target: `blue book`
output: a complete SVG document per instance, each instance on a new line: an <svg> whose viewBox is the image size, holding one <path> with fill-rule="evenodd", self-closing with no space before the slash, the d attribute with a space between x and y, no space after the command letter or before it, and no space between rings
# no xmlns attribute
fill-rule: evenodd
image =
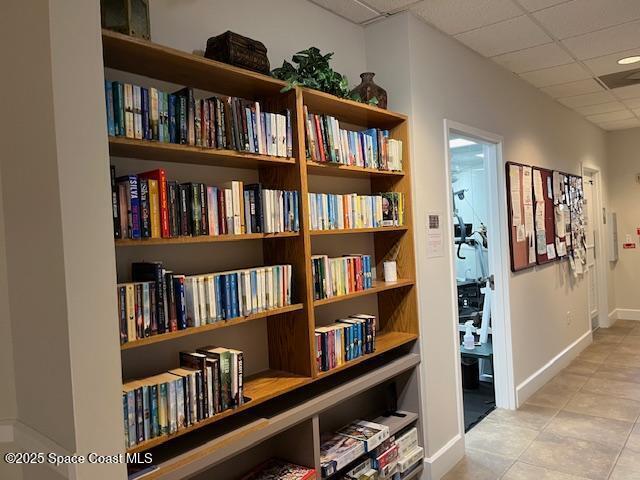
<svg viewBox="0 0 640 480"><path fill-rule="evenodd" d="M143 385L142 389L143 403L143 424L144 436L145 440L151 439L150 435L151 433L150 431L151 427L150 422L150 405L149 388L147 385Z"/></svg>
<svg viewBox="0 0 640 480"><path fill-rule="evenodd" d="M224 318L228 319L232 318L232 313L231 300L232 302L231 294L230 275L221 275L221 281L223 282L224 290Z"/></svg>
<svg viewBox="0 0 640 480"><path fill-rule="evenodd" d="M136 425L136 415L135 390L130 390L126 393L127 397L127 410L128 416L127 416L129 436L129 447L135 446L137 442Z"/></svg>
<svg viewBox="0 0 640 480"><path fill-rule="evenodd" d="M247 128L247 137L248 151L255 153L254 142L254 137L252 117L252 113L250 108L246 107L245 109L245 113Z"/></svg>
<svg viewBox="0 0 640 480"><path fill-rule="evenodd" d="M288 157L293 157L292 147L293 141L291 117L291 112L288 108L286 111L286 144L287 148L286 155Z"/></svg>
<svg viewBox="0 0 640 480"><path fill-rule="evenodd" d="M149 89L142 87L141 90L142 125L142 129L143 139L150 140L152 139L151 129L150 122L150 110Z"/></svg>
<svg viewBox="0 0 640 480"><path fill-rule="evenodd" d="M258 120L256 117L256 113L254 109L251 109L251 115L252 127L253 139L254 151L255 153L259 153L260 149L259 148L258 138L257 133L258 135L258 130L260 127Z"/></svg>
<svg viewBox="0 0 640 480"><path fill-rule="evenodd" d="M113 103L115 135L120 136L125 136L126 132L125 128L124 113L124 85L120 82L112 82Z"/></svg>
<svg viewBox="0 0 640 480"><path fill-rule="evenodd" d="M149 392L150 400L150 416L151 434L151 438L154 438L160 435L160 432L158 416L158 386L154 384L150 386Z"/></svg>
<svg viewBox="0 0 640 480"><path fill-rule="evenodd" d="M187 329L187 319L185 297L185 284L184 286L185 277L180 275L173 276L173 286L175 293L177 324L178 330Z"/></svg>
<svg viewBox="0 0 640 480"><path fill-rule="evenodd" d="M127 183L128 199L131 205L127 205L128 209L130 206L130 213L127 211L130 234L130 238L135 239L141 239L140 218L140 205L138 185L138 178L135 174L117 178L118 183Z"/></svg>
<svg viewBox="0 0 640 480"><path fill-rule="evenodd" d="M129 433L128 422L127 395L125 392L122 396L123 404L124 427L125 437L125 447L129 447L130 443L129 442Z"/></svg>
<svg viewBox="0 0 640 480"><path fill-rule="evenodd" d="M222 280L221 275L215 275L214 278L215 296L217 317L216 318L217 321L223 320L224 316L223 311L223 303L222 284Z"/></svg>
<svg viewBox="0 0 640 480"><path fill-rule="evenodd" d="M169 142L172 143L178 143L178 135L176 113L176 96L173 94L167 94L168 120Z"/></svg>
<svg viewBox="0 0 640 480"><path fill-rule="evenodd" d="M252 313L257 313L257 272L255 269L250 271L250 282L251 294L252 302L251 300L252 308Z"/></svg>
<svg viewBox="0 0 640 480"><path fill-rule="evenodd" d="M162 117L160 122L162 127L163 142L167 143L170 141L169 134L169 123L168 104L169 106L168 98L168 94L165 92L159 92L162 93Z"/></svg>
<svg viewBox="0 0 640 480"><path fill-rule="evenodd" d="M108 135L112 136L116 136L115 129L114 108L113 97L113 93L112 82L105 80L105 95L106 107L107 119Z"/></svg>
<svg viewBox="0 0 640 480"><path fill-rule="evenodd" d="M231 312L232 318L236 318L240 316L238 300L238 273L232 273L229 275L230 279L231 301Z"/></svg>
<svg viewBox="0 0 640 480"><path fill-rule="evenodd" d="M270 114L266 113L262 113L264 119L265 131L265 136L266 152L269 156L273 153L270 148L271 144L271 127Z"/></svg>

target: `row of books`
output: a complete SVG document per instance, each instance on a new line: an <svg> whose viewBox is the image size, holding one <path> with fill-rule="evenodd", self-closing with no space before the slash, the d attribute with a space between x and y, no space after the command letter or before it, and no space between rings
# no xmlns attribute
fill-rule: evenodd
<svg viewBox="0 0 640 480"><path fill-rule="evenodd" d="M311 230L323 230L384 227L404 225L404 194L396 192L388 192L372 195L344 194L308 193L309 205L309 222Z"/></svg>
<svg viewBox="0 0 640 480"><path fill-rule="evenodd" d="M349 294L354 292L365 290L373 287L373 276L370 255L347 255L342 257L330 258L326 255L313 255L311 258L314 283L314 299L316 300Z"/></svg>
<svg viewBox="0 0 640 480"><path fill-rule="evenodd" d="M194 352L179 352L180 367L158 375L125 383L123 387L123 405L125 436L125 446L131 447L154 438L178 432L227 409L242 405L246 400L243 395L243 383L244 359L243 352L222 347L206 346Z"/></svg>
<svg viewBox="0 0 640 480"><path fill-rule="evenodd" d="M383 425L373 423L366 432L361 433L363 437L369 437L365 445L366 452L360 459L355 461L345 473L338 478L342 480L401 480L408 477L414 470L418 468L424 456L424 450L418 443L417 428L412 428L396 436L390 436L374 447L379 435L375 434ZM346 457L362 450L355 444L350 451L345 445Z"/></svg>
<svg viewBox="0 0 640 480"><path fill-rule="evenodd" d="M240 480L313 480L317 477L315 469L299 465L279 459L275 458L269 460L255 468Z"/></svg>
<svg viewBox="0 0 640 480"><path fill-rule="evenodd" d="M297 191L289 191L265 189L258 183L245 185L242 181L230 181L220 187L191 182L180 184L175 181L168 181L164 169L117 177L112 165L111 178L114 237L131 239L172 238L183 236L212 236L230 234L273 233L299 230L299 196Z"/></svg>
<svg viewBox="0 0 640 480"><path fill-rule="evenodd" d="M161 334L228 320L287 306L292 303L292 265L279 265L196 275L184 275L165 269L161 262L138 262L132 264L132 282L117 284L120 337L121 344Z"/></svg>
<svg viewBox="0 0 640 480"><path fill-rule="evenodd" d="M112 136L119 136L136 139L188 145L207 148L229 149L282 157L292 157L292 136L291 113L288 109L278 113L267 112L259 102L234 97L218 96L196 100L193 88L186 87L172 93L116 81L105 80L105 91L108 133Z"/></svg>
<svg viewBox="0 0 640 480"><path fill-rule="evenodd" d="M363 355L373 353L375 349L376 327L376 317L368 314L356 314L344 319L340 319L330 326L315 328L316 354L316 360L318 371L327 371L342 365Z"/></svg>
<svg viewBox="0 0 640 480"><path fill-rule="evenodd" d="M307 158L317 163L332 163L391 171L402 171L402 141L389 138L389 131L373 128L362 131L352 131L340 128L340 123L336 118L329 115L320 115L309 113L305 105Z"/></svg>

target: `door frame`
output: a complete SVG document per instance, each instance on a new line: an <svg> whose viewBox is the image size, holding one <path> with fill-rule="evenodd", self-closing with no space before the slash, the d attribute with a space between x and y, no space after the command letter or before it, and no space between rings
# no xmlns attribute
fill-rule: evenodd
<svg viewBox="0 0 640 480"><path fill-rule="evenodd" d="M598 325L605 328L611 326L613 320L609 318L608 293L607 273L608 267L607 262L605 222L604 215L604 206L602 190L602 174L599 168L582 164L581 167L581 174L584 180L585 174L590 174L595 182L592 188L594 199L593 211L594 228L596 232L595 261L597 272L596 282L597 286L598 306ZM588 315L589 324L591 329L591 313L589 310ZM587 296L587 306L589 303Z"/></svg>
<svg viewBox="0 0 640 480"><path fill-rule="evenodd" d="M496 157L487 162L489 186L489 223L493 228L489 229L488 240L495 248L489 250L488 269L493 272L495 280L494 301L492 307L492 337L494 356L493 368L494 374L494 384L497 408L513 409L517 408L516 391L514 378L509 286L510 270L508 255L509 249L509 242L507 220L507 201L504 187L506 181L505 166L502 155L503 137L499 135L457 122L445 119L444 123L446 188L447 193L451 190L451 153L449 147L449 138L451 133L456 133L496 145ZM447 195L447 237L451 250L451 266L450 291L453 304L454 320L452 325L456 356L456 371L460 372L460 346L458 325L457 292L455 257L455 247L452 241L454 233L453 216L453 204L451 195ZM459 377L458 386L458 407L460 430L464 433L464 417L462 383Z"/></svg>

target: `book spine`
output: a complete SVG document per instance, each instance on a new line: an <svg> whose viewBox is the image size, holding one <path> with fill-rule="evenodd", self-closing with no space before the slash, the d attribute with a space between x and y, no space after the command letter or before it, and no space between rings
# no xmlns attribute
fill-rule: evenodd
<svg viewBox="0 0 640 480"><path fill-rule="evenodd" d="M132 389L126 393L127 397L127 418L129 437L129 447L133 447L137 444L136 419L136 408L135 393Z"/></svg>
<svg viewBox="0 0 640 480"><path fill-rule="evenodd" d="M151 434L151 438L154 438L160 435L160 430L158 413L158 386L155 384L150 386L149 390L150 402L150 416Z"/></svg>
<svg viewBox="0 0 640 480"><path fill-rule="evenodd" d="M168 139L170 143L179 143L176 112L177 101L177 97L172 94L167 94L167 105L168 127L168 132L169 136Z"/></svg>
<svg viewBox="0 0 640 480"><path fill-rule="evenodd" d="M113 96L114 120L115 135L120 136L126 136L125 118L124 95L124 85L119 82L112 82Z"/></svg>
<svg viewBox="0 0 640 480"><path fill-rule="evenodd" d="M208 211L207 198L208 200L207 192L207 188L203 183L198 184L200 201L200 211L201 209L200 218L201 223L200 230L200 235L209 235L208 215Z"/></svg>
<svg viewBox="0 0 640 480"><path fill-rule="evenodd" d="M124 113L125 135L128 138L135 138L134 133L134 109L133 90L133 86L130 84L124 84Z"/></svg>
<svg viewBox="0 0 640 480"><path fill-rule="evenodd" d="M141 178L139 181L139 191L140 213L140 232L141 238L151 238L150 214L149 191L149 187L148 180Z"/></svg>
<svg viewBox="0 0 640 480"><path fill-rule="evenodd" d="M178 326L176 306L176 299L173 279L173 275L170 271L164 274L164 283L166 290L166 296L165 296L167 304L168 321L169 331L174 332L178 330Z"/></svg>
<svg viewBox="0 0 640 480"><path fill-rule="evenodd" d="M190 214L191 210L190 189L187 184L179 185L180 201L180 232L182 236L189 236L191 233L191 216Z"/></svg>
<svg viewBox="0 0 640 480"><path fill-rule="evenodd" d="M113 87L110 81L105 80L105 96L106 108L107 120L108 136L116 136L115 127L114 111L113 94Z"/></svg>
<svg viewBox="0 0 640 480"><path fill-rule="evenodd" d="M175 294L176 311L177 323L177 329L182 330L187 328L187 321L185 291L185 275L177 275L173 277L173 283Z"/></svg>
<svg viewBox="0 0 640 480"><path fill-rule="evenodd" d="M135 389L135 403L136 425L136 431L137 443L141 443L145 440L144 431L144 407L143 402L142 387Z"/></svg>
<svg viewBox="0 0 640 480"><path fill-rule="evenodd" d="M146 88L141 88L141 104L142 126L142 138L146 140L151 140L152 136L150 120L150 107L149 90Z"/></svg>
<svg viewBox="0 0 640 480"><path fill-rule="evenodd" d="M120 215L121 215L119 197L117 184L116 179L115 166L111 165L110 168L111 185L112 197L112 211L114 234L114 238L118 239L122 238L121 222Z"/></svg>
<svg viewBox="0 0 640 480"><path fill-rule="evenodd" d="M118 300L119 322L120 340L120 344L124 344L128 341L127 324L128 320L127 315L127 299L126 286L119 285L117 288L118 290Z"/></svg>

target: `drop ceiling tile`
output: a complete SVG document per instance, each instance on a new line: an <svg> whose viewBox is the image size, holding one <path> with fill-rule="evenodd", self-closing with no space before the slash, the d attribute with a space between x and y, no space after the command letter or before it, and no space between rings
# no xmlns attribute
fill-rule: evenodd
<svg viewBox="0 0 640 480"><path fill-rule="evenodd" d="M588 72L578 63L570 63L570 64L537 70L520 74L522 78L538 88L592 78L592 75Z"/></svg>
<svg viewBox="0 0 640 480"><path fill-rule="evenodd" d="M312 2L353 22L358 23L366 22L367 21L380 16L376 11L354 0L311 0Z"/></svg>
<svg viewBox="0 0 640 480"><path fill-rule="evenodd" d="M534 13L535 17L557 38L563 39L624 23L636 19L640 19L640 1L636 0L573 0Z"/></svg>
<svg viewBox="0 0 640 480"><path fill-rule="evenodd" d="M525 15L469 31L455 36L455 38L486 57L490 57L505 53L536 46L551 42L552 40L542 29Z"/></svg>
<svg viewBox="0 0 640 480"><path fill-rule="evenodd" d="M583 60L602 56L626 50L640 47L640 21L635 21L629 23L566 39L562 43L579 59Z"/></svg>
<svg viewBox="0 0 640 480"><path fill-rule="evenodd" d="M530 12L532 12L546 8L547 8L564 2L568 0L519 0L519 2L524 8Z"/></svg>
<svg viewBox="0 0 640 480"><path fill-rule="evenodd" d="M621 120L606 122L598 123L598 125L606 130L619 130L640 127L640 121L636 118L631 118L633 119Z"/></svg>
<svg viewBox="0 0 640 480"><path fill-rule="evenodd" d="M512 18L522 15L522 10L510 0L484 0L480 1L458 0L425 0L410 9L417 15L444 32L453 35Z"/></svg>
<svg viewBox="0 0 640 480"><path fill-rule="evenodd" d="M602 123L621 120L625 120L630 119L635 117L632 112L628 110L622 110L622 111L606 113L588 116L586 118L590 121L597 123Z"/></svg>
<svg viewBox="0 0 640 480"><path fill-rule="evenodd" d="M597 82L593 79L587 79L574 82L546 87L540 89L554 98L566 97L604 91L604 88Z"/></svg>
<svg viewBox="0 0 640 480"><path fill-rule="evenodd" d="M411 5L418 3L421 0L359 0L363 3L367 5L380 12L386 13L395 11L402 10Z"/></svg>
<svg viewBox="0 0 640 480"><path fill-rule="evenodd" d="M620 111L625 109L627 107L622 103L617 101L594 105L574 108L577 112L585 116L614 112Z"/></svg>
<svg viewBox="0 0 640 480"><path fill-rule="evenodd" d="M570 108L574 108L600 104L608 103L616 100L609 91L600 92L563 98L557 100Z"/></svg>
<svg viewBox="0 0 640 480"><path fill-rule="evenodd" d="M617 62L618 60L629 56L640 55L640 47L633 49L624 51L591 59L584 60L584 64L596 75L599 76L638 68L638 64L620 65Z"/></svg>
<svg viewBox="0 0 640 480"><path fill-rule="evenodd" d="M547 44L534 47L493 57L493 60L515 73L522 73L571 63L573 60L564 50L554 43Z"/></svg>
<svg viewBox="0 0 640 480"><path fill-rule="evenodd" d="M625 87L614 89L612 91L618 98L623 99L634 99L640 97L640 84L636 84L638 85L633 85Z"/></svg>
<svg viewBox="0 0 640 480"><path fill-rule="evenodd" d="M635 98L633 99L627 99L623 100L623 103L628 107L633 109L637 109L640 108L640 98Z"/></svg>

